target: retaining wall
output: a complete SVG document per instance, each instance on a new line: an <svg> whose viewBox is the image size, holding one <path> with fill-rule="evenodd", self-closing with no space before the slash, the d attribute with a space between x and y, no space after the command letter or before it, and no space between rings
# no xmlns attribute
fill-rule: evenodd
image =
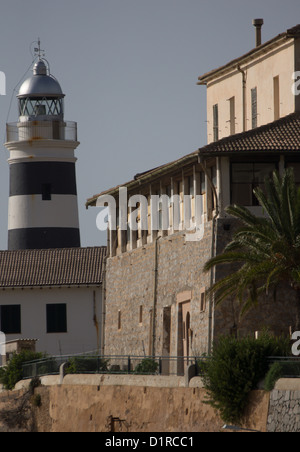
<svg viewBox="0 0 300 452"><path fill-rule="evenodd" d="M201 386L201 381L198 377L190 380L189 387L185 387L185 380L181 377L175 377L171 380L167 377L122 376L92 375L83 376L69 375L64 378L63 384L58 384L57 377L47 377L47 386L42 386L35 389L35 396L39 393L41 400L41 407L32 406L32 422L27 422L38 432L193 432L221 432L224 424L217 413L210 405L206 404L206 392ZM266 431L268 412L269 394L262 391L253 391L244 427L261 431ZM20 384L16 392L0 394L0 402L5 399L5 405L8 406L10 400L15 404L15 400L22 396L27 389Z"/></svg>

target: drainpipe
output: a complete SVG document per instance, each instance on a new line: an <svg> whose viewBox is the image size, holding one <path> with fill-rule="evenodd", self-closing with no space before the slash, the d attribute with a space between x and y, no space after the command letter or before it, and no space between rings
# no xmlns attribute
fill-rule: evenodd
<svg viewBox="0 0 300 452"><path fill-rule="evenodd" d="M211 258L215 257L216 251L216 235L217 237L216 222L217 218L219 215L219 204L217 191L214 185L208 172L205 164L199 151L198 157L198 161L204 173L205 173L210 186L211 186L215 200L215 213L212 219L212 226L211 249ZM214 297L212 293L210 293L209 300L209 307L208 330L208 355L210 355L212 350L212 339L213 333L212 335L213 323L213 313ZM214 283L215 279L215 270L213 267L210 272L210 287L212 287Z"/></svg>
<svg viewBox="0 0 300 452"><path fill-rule="evenodd" d="M237 69L242 75L242 100L243 118L243 132L247 131L246 130L246 72L240 68L240 65L237 65Z"/></svg>
<svg viewBox="0 0 300 452"><path fill-rule="evenodd" d="M152 357L155 357L155 351L156 329L156 322L157 300L157 291L158 269L158 240L162 237L158 236L155 240L154 261L154 272L153 293L153 301L152 322L152 342L151 353Z"/></svg>
<svg viewBox="0 0 300 452"><path fill-rule="evenodd" d="M99 352L99 338L100 340L99 333L99 324L97 314L97 305L96 294L96 290L93 290L93 322L96 330L97 338L97 355Z"/></svg>
<svg viewBox="0 0 300 452"><path fill-rule="evenodd" d="M105 338L106 318L106 275L107 261L107 257L105 257L104 264L104 274L102 284L102 305L101 326L101 352L102 356L104 356L105 350Z"/></svg>

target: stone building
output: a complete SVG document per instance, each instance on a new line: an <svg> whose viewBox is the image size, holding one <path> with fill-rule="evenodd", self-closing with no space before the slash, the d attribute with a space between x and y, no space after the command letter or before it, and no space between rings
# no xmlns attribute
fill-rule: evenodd
<svg viewBox="0 0 300 452"><path fill-rule="evenodd" d="M266 327L277 333L287 332L295 325L296 302L290 289L280 289L275 300L270 296L244 317L240 316L239 307L232 299L216 307L213 298L206 295L207 290L226 270L219 268L205 275L202 270L206 261L223 250L237 224L224 212L225 207L233 203L247 206L257 215L263 214L253 195L253 187L263 185L265 177L277 169L281 172L288 166L294 166L296 179L300 184L300 115L297 101L292 93L292 76L297 68L299 26L265 44L260 45L247 55L219 69L199 78L199 82L207 84L208 110L208 137L211 132L211 111L216 115L217 109L213 105L219 105L218 129L232 120L246 126L249 112L242 103L250 96L253 86L257 86L257 105L262 125L252 122L253 127L231 128L224 139L217 135L202 148L175 161L135 176L133 180L94 196L87 201L87 206L109 206L108 254L106 276L105 355L157 355L166 357L164 364L166 373L172 365L181 373L186 359L168 360L173 356L194 356L209 352L213 341L218 335L232 333L240 335L251 334ZM252 72L256 74L250 84L241 84L241 75ZM262 83L268 78L274 88L265 93ZM281 84L282 79L289 81L289 92L285 92ZM273 119L268 114L269 106L277 104ZM227 98L235 100L234 115L227 102ZM226 90L222 87L227 80ZM278 61L289 62L280 65Z"/></svg>

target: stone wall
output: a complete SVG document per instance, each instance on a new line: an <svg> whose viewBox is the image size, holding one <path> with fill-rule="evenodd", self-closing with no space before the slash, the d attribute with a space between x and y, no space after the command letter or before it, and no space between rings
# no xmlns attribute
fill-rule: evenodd
<svg viewBox="0 0 300 452"><path fill-rule="evenodd" d="M203 265L210 256L211 246L211 224L207 224L205 238L200 242L186 242L184 233L180 233L159 239L157 243L157 261L155 257L155 243L150 244L107 260L106 291L105 355L151 355L153 339L155 343L154 349L156 355L165 355L167 347L165 343L169 341L169 355L178 356L178 303L186 296L191 305L191 322L190 329L192 333L190 351L192 355L207 352L208 308L201 313L200 307L201 289L209 287L209 275L202 275ZM170 314L169 332L164 323ZM154 332L152 326L153 314L156 320Z"/></svg>
<svg viewBox="0 0 300 452"><path fill-rule="evenodd" d="M300 432L300 391L274 390L271 394L270 399L270 403L268 421L268 432Z"/></svg>
<svg viewBox="0 0 300 452"><path fill-rule="evenodd" d="M109 432L113 430L123 432L221 432L224 424L215 410L205 403L206 393L204 389L198 386L198 378L192 379L189 387L184 387L181 377L174 378L168 388L167 377L162 377L159 381L154 382L154 377L146 377L130 376L68 375L60 386L53 376L53 385L35 388L35 394L29 397L26 385L21 389L10 392L5 391L0 394L0 432L15 432L26 431L49 432ZM269 393L264 391L252 391L242 428L262 432L300 432L300 379L282 379L277 382L274 390ZM34 400L36 395L40 395L41 405L35 407ZM162 384L162 378L167 382Z"/></svg>
<svg viewBox="0 0 300 452"><path fill-rule="evenodd" d="M212 222L205 223L205 233L202 241L188 242L183 232L158 239L156 251L154 243L107 259L106 292L105 355L134 355L139 356L152 355L152 350L158 356L179 356L184 354L183 340L189 340L189 356L197 356L208 352L210 332L213 340L219 335L236 334L242 336L267 328L277 334L289 334L289 329L296 330L297 308L296 292L288 287L280 287L275 294L271 289L269 294L262 296L257 306L242 317L239 303L233 300L229 300L215 307L207 295L203 310L201 306L203 292L210 287L210 273L204 274L202 270L204 265L211 256L212 244ZM217 253L221 253L237 227L237 221L231 218L224 218L217 221L217 238L214 245ZM190 312L189 328L184 337L182 329L184 308ZM217 267L216 278L222 278L230 270L228 266ZM153 315L155 319L155 328L153 328Z"/></svg>
<svg viewBox="0 0 300 452"><path fill-rule="evenodd" d="M166 387L114 385L100 385L100 375L97 384L89 384L81 379L80 384L76 384L76 376L71 376L62 385L44 386L36 388L33 397L40 396L40 407L29 401L26 421L22 426L6 425L1 414L1 409L15 409L17 400L19 405L26 390L0 394L0 431L72 432L173 432L221 432L224 424L215 410L209 405L205 403L206 393L204 389L196 387ZM245 421L244 428L253 429L265 432L268 410L268 395L262 391L254 391L250 398L250 403Z"/></svg>

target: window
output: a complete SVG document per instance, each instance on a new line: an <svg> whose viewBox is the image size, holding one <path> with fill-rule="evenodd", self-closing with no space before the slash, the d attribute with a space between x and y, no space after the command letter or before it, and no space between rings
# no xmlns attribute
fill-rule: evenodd
<svg viewBox="0 0 300 452"><path fill-rule="evenodd" d="M121 312L119 309L118 314L118 329L120 332L122 324L121 323Z"/></svg>
<svg viewBox="0 0 300 452"><path fill-rule="evenodd" d="M36 117L41 115L44 116L46 115L51 116L57 116L63 114L63 100L54 98L53 99L49 98L38 99L28 98L20 99L19 104L19 116L34 116Z"/></svg>
<svg viewBox="0 0 300 452"><path fill-rule="evenodd" d="M21 334L21 305L4 305L0 307L0 330L5 334Z"/></svg>
<svg viewBox="0 0 300 452"><path fill-rule="evenodd" d="M205 289L202 289L200 295L200 312L204 312L206 308L206 304Z"/></svg>
<svg viewBox="0 0 300 452"><path fill-rule="evenodd" d="M139 324L141 325L143 322L143 307L144 306L140 305L139 310Z"/></svg>
<svg viewBox="0 0 300 452"><path fill-rule="evenodd" d="M257 89L256 87L252 89L251 90L251 106L252 124L252 128L256 128L257 126Z"/></svg>
<svg viewBox="0 0 300 452"><path fill-rule="evenodd" d="M288 168L292 167L294 171L294 176L297 187L300 187L300 162L288 162L290 163L286 163L286 168Z"/></svg>
<svg viewBox="0 0 300 452"><path fill-rule="evenodd" d="M235 119L236 121L235 114L235 97L233 97L229 99L230 119L230 135L236 134L235 133Z"/></svg>
<svg viewBox="0 0 300 452"><path fill-rule="evenodd" d="M218 108L218 104L217 104L213 106L213 135L214 141L218 141L219 137L219 117Z"/></svg>
<svg viewBox="0 0 300 452"><path fill-rule="evenodd" d="M52 192L52 188L51 184L42 184L42 200L45 201L51 201L52 197L51 190Z"/></svg>
<svg viewBox="0 0 300 452"><path fill-rule="evenodd" d="M276 168L276 162L271 162L269 163L232 163L231 168L231 203L244 206L255 206L259 204L253 193L253 189L257 187L263 187L265 178L271 175Z"/></svg>
<svg viewBox="0 0 300 452"><path fill-rule="evenodd" d="M47 333L67 333L67 309L66 304L46 304L47 324Z"/></svg>
<svg viewBox="0 0 300 452"><path fill-rule="evenodd" d="M274 120L278 120L280 117L280 101L279 82L279 76L277 76L273 78L273 90L274 108Z"/></svg>

